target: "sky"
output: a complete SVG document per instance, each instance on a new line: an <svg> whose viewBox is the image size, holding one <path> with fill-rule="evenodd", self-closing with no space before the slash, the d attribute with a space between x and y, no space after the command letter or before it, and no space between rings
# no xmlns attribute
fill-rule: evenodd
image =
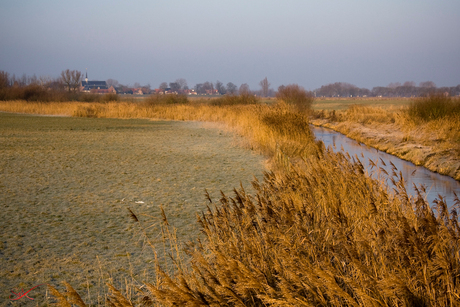
<svg viewBox="0 0 460 307"><path fill-rule="evenodd" d="M371 89L376 86L385 86L394 82L412 81L416 83L432 80L438 87L460 85L460 0L454 0L267 0L133 0L85 0L73 1L51 0L0 0L0 69L16 76L29 75L58 77L64 69L87 71L89 80L117 79L121 84L132 85L136 82L156 88L162 82L173 82L180 78L186 79L189 87L207 81L240 84L247 83L253 91L260 89L259 82L266 77L274 89L281 85L298 84L310 91L330 83L344 82Z"/></svg>

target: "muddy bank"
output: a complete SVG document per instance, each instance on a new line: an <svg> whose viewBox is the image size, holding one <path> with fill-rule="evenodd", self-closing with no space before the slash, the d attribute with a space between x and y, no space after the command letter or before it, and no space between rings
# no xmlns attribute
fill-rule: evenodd
<svg viewBox="0 0 460 307"><path fill-rule="evenodd" d="M403 132L394 125L388 124L382 124L370 126L366 126L362 124L346 122L333 122L327 119L313 119L312 124L316 126L320 126L332 129L345 135L350 138L387 153L426 168L430 170L453 178L460 181L460 153L441 140L434 138L426 139L422 142L417 139L417 130L410 133Z"/></svg>

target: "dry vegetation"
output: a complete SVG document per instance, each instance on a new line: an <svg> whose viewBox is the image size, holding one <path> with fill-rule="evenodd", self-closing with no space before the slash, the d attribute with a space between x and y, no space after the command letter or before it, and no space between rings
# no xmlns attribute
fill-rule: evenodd
<svg viewBox="0 0 460 307"><path fill-rule="evenodd" d="M153 96L145 101L137 103L129 102L85 103L78 102L60 103L50 103L15 101L0 102L0 110L8 112L40 114L45 115L57 115L81 117L106 118L144 118L189 121L202 121L222 123L246 138L250 147L258 150L262 153L273 157L283 152L289 153L294 152L315 152L315 145L311 146L314 136L310 133L308 114L297 112L295 106L281 102L273 106L258 103L250 96L233 96L207 101L194 100L194 103L183 103L183 96Z"/></svg>
<svg viewBox="0 0 460 307"><path fill-rule="evenodd" d="M210 198L210 209L199 217L200 226L205 237L187 246L182 256L164 213L163 234L170 245L174 268L168 270L158 264L150 269L156 271L157 281L145 284L137 299L126 297L111 286L111 295L107 302L109 306L153 305L176 306L457 306L460 296L458 273L460 269L458 212L460 201L450 210L442 200L437 203L434 214L424 199L423 191L415 198L409 198L404 186L404 179L398 176L396 168L391 178L399 188L395 194L389 194L381 183L364 175L359 161L353 163L343 155L326 151L320 160L312 156L283 173L267 173L263 182L253 182L257 194L251 197L242 189L236 190L233 199L224 195L216 205ZM55 294L62 299L75 300L76 292L68 288L67 292ZM142 230L141 220L132 212L132 216Z"/></svg>
<svg viewBox="0 0 460 307"><path fill-rule="evenodd" d="M169 247L174 266L166 268L157 261L150 269L156 274L156 281L144 284L139 290L138 298L126 296L110 285L111 294L106 303L111 306L157 305L166 306L458 306L460 299L460 227L458 223L460 200L456 199L456 204L445 204L441 198L433 209L425 202L423 187L416 198L409 197L401 177L395 168L389 178L398 187L396 193L389 193L382 181L373 179L365 173L359 160L351 161L348 157L325 150L320 143L316 143L308 127L307 114L288 101L282 101L273 106L254 104L243 105L175 104L154 103L146 104L113 103L99 104L78 104L67 115L80 116L129 118L134 117L223 122L246 137L249 144L272 157L275 165L262 182L254 181L255 196L248 195L243 188L234 191L234 197L223 196L217 203L209 197L210 209L198 218L203 237L187 245L184 255L166 216L162 211L164 246ZM316 113L318 118L364 125L397 125L406 133L414 121L401 110L389 110L355 107L343 112L328 112ZM69 284L66 292L51 288L61 306L86 306ZM130 213L142 232L144 222L136 212ZM150 244L155 256L161 247ZM458 136L459 128L449 138ZM376 161L375 170L380 170Z"/></svg>

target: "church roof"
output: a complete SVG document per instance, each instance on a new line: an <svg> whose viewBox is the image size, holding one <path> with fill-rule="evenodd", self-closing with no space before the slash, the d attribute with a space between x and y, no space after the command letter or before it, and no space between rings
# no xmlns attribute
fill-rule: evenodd
<svg viewBox="0 0 460 307"><path fill-rule="evenodd" d="M98 89L108 89L108 87L106 81L83 81L82 80L81 85L84 89L85 90Z"/></svg>
<svg viewBox="0 0 460 307"><path fill-rule="evenodd" d="M107 85L106 81L82 81L81 85L84 86L88 85L91 86L107 86Z"/></svg>

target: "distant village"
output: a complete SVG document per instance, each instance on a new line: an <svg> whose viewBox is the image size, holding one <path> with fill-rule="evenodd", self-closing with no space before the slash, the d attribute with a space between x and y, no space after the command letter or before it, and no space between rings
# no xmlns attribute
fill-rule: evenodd
<svg viewBox="0 0 460 307"><path fill-rule="evenodd" d="M17 99L64 99L51 95L52 91L73 93L77 92L101 94L135 95L142 96L156 94L160 95L169 94L194 95L223 95L228 94L233 95L245 93L263 97L274 97L277 91L270 86L271 85L266 78L260 81L258 89L254 90L250 89L248 84L244 83L238 86L230 82L224 85L221 81L199 83L189 89L186 80L181 78L169 83L163 82L153 90L150 85L141 86L138 82L131 86L119 84L117 80L111 79L104 81L88 81L88 74L84 75L79 71L66 69L59 78L28 76L17 77L4 71L0 71L0 100ZM447 96L460 96L460 85L448 87L439 87L432 81L421 82L417 84L412 81L391 83L387 86L378 86L371 89L363 88L344 82L338 82L325 85L311 91L312 95L316 97L417 97L434 92L441 93Z"/></svg>
<svg viewBox="0 0 460 307"><path fill-rule="evenodd" d="M87 79L81 82L80 91L102 94L109 93L137 95L166 94L201 95L214 95L235 94L243 91L252 93L256 95L271 97L275 97L276 91L270 88L263 95L262 91L250 91L248 84L243 84L239 89L232 83L228 83L226 87L218 81L215 85L209 82L198 84L191 90L187 86L182 87L175 82L171 83L169 87L165 82L160 85L160 88L152 89L148 86L130 87L108 85L106 81L88 81ZM339 82L322 86L311 93L316 97L415 97L422 96L434 91L441 92L447 96L460 96L460 85L453 87L437 87L432 81L419 83L418 87L414 82L396 83L392 83L386 87L375 87L370 90L365 88L359 88L349 83Z"/></svg>
<svg viewBox="0 0 460 307"><path fill-rule="evenodd" d="M125 86L118 86L110 85L105 81L89 81L86 74L86 78L81 82L80 91L83 92L99 94L107 94L111 93L118 94L140 95L163 94L172 94L195 95L199 95L195 89L189 89L186 85L184 89L180 86L167 87L166 83L163 83L161 88L151 89L150 86L129 87ZM205 89L199 94L212 95L216 95L220 94L218 90L214 88L209 89ZM178 83L170 83L174 85Z"/></svg>
<svg viewBox="0 0 460 307"><path fill-rule="evenodd" d="M81 84L80 91L89 93L104 94L112 93L119 94L141 95L162 94L178 94L193 95L197 95L197 92L193 89L187 89L173 90L169 87L162 89L158 88L153 90L147 87L114 87L113 85L109 86L106 81L82 81ZM220 93L215 89L213 90L206 90L204 94L212 95L216 95Z"/></svg>

